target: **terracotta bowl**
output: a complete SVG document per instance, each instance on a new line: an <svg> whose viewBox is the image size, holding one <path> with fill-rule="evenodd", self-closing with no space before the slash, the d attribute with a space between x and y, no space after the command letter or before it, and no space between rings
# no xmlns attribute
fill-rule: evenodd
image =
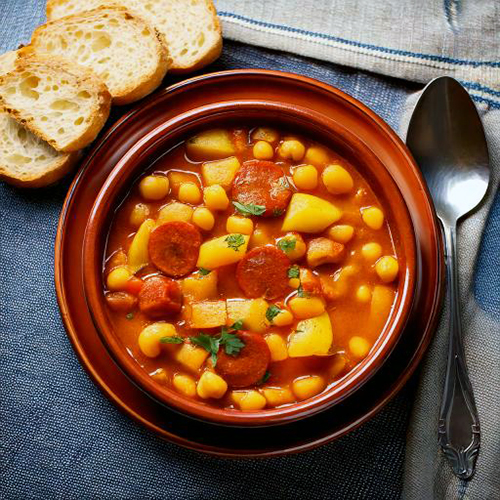
<svg viewBox="0 0 500 500"><path fill-rule="evenodd" d="M162 404L195 418L233 426L266 426L286 423L312 415L336 404L361 387L382 365L395 346L405 326L412 303L415 281L415 238L411 220L404 200L396 184L382 163L358 137L355 130L349 130L343 126L343 116L333 118L307 108L282 102L261 100L236 100L219 102L190 110L162 123L133 145L117 163L97 196L86 228L83 251L84 287L87 303L96 328L113 359L128 377L151 397ZM236 123L248 125L255 123L273 124L312 137L350 161L367 180L382 203L393 237L400 268L396 300L384 329L366 358L344 377L313 398L281 408L247 412L218 409L206 403L185 398L173 390L157 384L128 353L119 336L113 329L105 304L102 272L107 238L113 216L135 181L149 169L156 159L183 140L203 129Z"/></svg>

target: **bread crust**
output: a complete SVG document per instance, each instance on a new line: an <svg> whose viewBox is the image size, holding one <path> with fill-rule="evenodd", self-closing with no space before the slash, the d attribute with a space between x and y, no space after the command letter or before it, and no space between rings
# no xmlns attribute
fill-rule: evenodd
<svg viewBox="0 0 500 500"><path fill-rule="evenodd" d="M8 168L0 164L0 179L11 185L22 188L38 188L45 187L54 183L61 179L72 170L74 166L78 161L80 157L80 152L73 152L75 153L64 154L57 159L45 172L34 174L28 172L24 175L15 176Z"/></svg>
<svg viewBox="0 0 500 500"><path fill-rule="evenodd" d="M147 28L151 33L156 45L155 52L157 63L153 72L143 76L141 80L137 82L136 81L124 86L120 89L112 93L113 104L120 105L130 104L144 97L153 91L160 85L168 70L171 63L166 42L164 36L155 28L148 23L141 17L128 9L120 5L110 5L106 4L94 9L61 18L47 23L36 28L32 35L31 42L32 51L42 56L46 55L39 47L38 41L44 32L48 30L52 27L56 27L66 20L71 20L76 21L94 16L98 16L106 12L112 11L117 16L123 16L125 22L133 20L140 30ZM64 57L64 54L60 54L59 57Z"/></svg>
<svg viewBox="0 0 500 500"><path fill-rule="evenodd" d="M25 70L29 70L33 64L41 64L57 73L65 72L70 74L77 79L77 84L86 89L91 88L97 95L97 106L94 106L90 121L82 134L66 145L58 144L56 140L49 137L35 124L32 117L25 117L22 111L9 107L0 94L0 110L6 112L20 124L45 141L58 151L69 153L82 149L94 140L104 125L110 113L111 101L111 96L105 84L90 70L70 63L66 60L52 57L48 58L37 56L30 53L29 47L26 47L17 59L15 70L0 77L0 86L4 84L8 78L14 77Z"/></svg>

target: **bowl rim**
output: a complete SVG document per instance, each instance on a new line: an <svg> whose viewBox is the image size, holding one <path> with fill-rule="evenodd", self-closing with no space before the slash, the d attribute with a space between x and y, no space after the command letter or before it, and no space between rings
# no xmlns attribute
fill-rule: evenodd
<svg viewBox="0 0 500 500"><path fill-rule="evenodd" d="M286 115L291 121L301 118L330 124L329 131L340 125L324 115L306 108L277 101L239 99L239 100L218 102L194 108L163 122L131 146L125 154L117 163L101 188L92 208L85 233L83 253L83 277L86 300L92 319L101 338L108 351L121 370L140 388L155 400L191 417L229 425L269 425L280 424L305 417L334 405L354 392L372 376L387 358L395 346L405 325L412 305L413 291L415 284L415 237L411 218L404 199L395 181L375 155L352 132L345 128L343 138L349 137L351 145L356 144L356 150L364 149L364 153L380 164L395 193L395 198L402 210L405 224L397 223L390 226L393 232L395 226L399 229L404 225L411 230L402 238L405 248L405 269L404 286L397 298L399 307L390 313L390 329L386 324L367 357L338 382L315 397L280 408L253 412L245 412L215 408L195 400L190 400L167 388L158 389L157 385L135 360L127 353L114 336L102 304L104 297L102 285L102 254L100 260L100 273L87 272L96 261L97 243L108 216L110 206L117 206L116 197L125 185L131 186L137 177L138 166L145 156L156 159L168 150L158 155L157 150L174 135L178 135L187 129L195 128L200 120L221 121L221 115L257 109L278 112L282 118ZM105 229L106 237L109 230L109 224ZM380 197L380 191L374 189L375 193ZM338 91L343 100L345 94ZM102 297L100 302L98 288ZM353 98L349 96L349 103Z"/></svg>

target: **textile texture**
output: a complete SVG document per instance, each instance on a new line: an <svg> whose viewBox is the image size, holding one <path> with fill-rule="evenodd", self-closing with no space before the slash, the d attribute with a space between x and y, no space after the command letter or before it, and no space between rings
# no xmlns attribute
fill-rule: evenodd
<svg viewBox="0 0 500 500"><path fill-rule="evenodd" d="M53 284L53 252L57 221L70 178L55 187L34 191L24 191L0 184L0 499L127 499L181 499L286 498L393 499L402 496L406 433L415 394L415 378L381 413L350 435L312 452L282 458L244 461L215 459L163 442L118 412L90 381L76 359L60 321ZM206 71L246 67L269 68L300 73L334 85L364 102L404 135L407 113L418 85L405 81L379 77L354 69L227 41L221 59ZM447 469L441 463L435 446L436 428L432 419L441 390L442 374L434 373L436 361L441 364L445 341L441 330L428 358L411 421L404 489L407 498L453 498L457 492L465 493L462 498L481 499L495 498L492 482L483 495L478 488L469 490L450 481ZM468 253L465 275L470 307L465 309L472 320L480 314L498 318L500 307L500 201L497 197L489 217L474 281L471 276L477 249L464 240L459 252ZM0 0L0 53L28 41L34 27L44 21L44 0ZM295 48L285 38L260 38L250 30L233 32L223 13L224 28L232 39L315 57L320 55ZM475 388L484 383L479 374L486 351L491 368L500 357L490 350L488 332L495 320L483 331L475 325L473 334L479 333L484 350L467 349ZM483 208L472 222L467 221L462 228L478 244L487 209ZM263 19L276 19L278 3L253 1ZM477 401L482 418L494 409L496 395L486 389L477 395L490 401L493 406ZM248 6L250 2L219 0L217 7L231 13ZM325 58L347 65L349 61L337 57L334 52L325 52ZM490 109L496 106L490 95L477 94L476 100L485 100ZM436 477L440 475L449 491L434 488ZM493 453L484 458L495 459L495 442L489 441ZM360 59L353 62L363 69L371 67ZM473 293L479 306L472 314ZM320 21L317 8L308 10ZM428 471L420 482L418 470ZM374 66L380 73L397 74ZM281 13L295 12L299 9L288 8ZM482 421L483 429L490 432L489 425ZM498 144L494 152L498 167ZM302 1L300 11L309 2ZM168 76L165 85L173 82Z"/></svg>

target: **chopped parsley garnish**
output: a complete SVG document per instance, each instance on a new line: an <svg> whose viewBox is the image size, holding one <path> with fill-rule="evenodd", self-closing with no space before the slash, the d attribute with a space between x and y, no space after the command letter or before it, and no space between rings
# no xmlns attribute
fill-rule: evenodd
<svg viewBox="0 0 500 500"><path fill-rule="evenodd" d="M268 381L271 376L271 373L268 371L266 371L262 378L255 384L258 385L262 385Z"/></svg>
<svg viewBox="0 0 500 500"><path fill-rule="evenodd" d="M297 296L300 298L305 298L309 297L309 294L305 291L304 290L302 284L300 284L297 290Z"/></svg>
<svg viewBox="0 0 500 500"><path fill-rule="evenodd" d="M274 217L278 217L282 215L284 213L284 209L279 208L275 208L274 210L273 208L273 215Z"/></svg>
<svg viewBox="0 0 500 500"><path fill-rule="evenodd" d="M262 215L266 210L265 206L250 204L243 204L234 200L233 203L234 206L242 215L247 216L252 216L250 215L258 216Z"/></svg>
<svg viewBox="0 0 500 500"><path fill-rule="evenodd" d="M211 271L211 270L204 268L199 268L198 270L199 274L203 276L208 275Z"/></svg>
<svg viewBox="0 0 500 500"><path fill-rule="evenodd" d="M288 278L299 278L300 274L300 271L299 266L295 265L288 269Z"/></svg>
<svg viewBox="0 0 500 500"><path fill-rule="evenodd" d="M210 335L202 333L196 336L189 337L190 342L206 350L210 355L213 367L215 367L217 363L217 355L220 347L224 347L226 354L233 356L238 355L240 351L245 345L243 341L234 333L230 333L226 327L222 327L219 335ZM229 327L230 330L236 331L242 328L243 324L243 320L239 320ZM177 337L181 342L170 342L173 343L182 343L183 341L182 337Z"/></svg>
<svg viewBox="0 0 500 500"><path fill-rule="evenodd" d="M236 251L239 251L239 247L242 246L245 242L244 236L241 234L233 234L228 236L225 240L228 244L228 247L231 248Z"/></svg>
<svg viewBox="0 0 500 500"><path fill-rule="evenodd" d="M134 318L134 314L131 312L130 312L126 315L126 319L128 320L132 320Z"/></svg>
<svg viewBox="0 0 500 500"><path fill-rule="evenodd" d="M296 240L294 239L288 238L284 238L279 241L277 245L279 249L285 253L287 253L290 251L294 250L296 246Z"/></svg>
<svg viewBox="0 0 500 500"><path fill-rule="evenodd" d="M272 306L269 306L266 312L266 318L271 324L272 322L272 321L281 311L282 310L275 305L270 305Z"/></svg>
<svg viewBox="0 0 500 500"><path fill-rule="evenodd" d="M168 337L164 337L160 338L160 343L175 344L180 344L184 342L184 338L177 336L166 336Z"/></svg>

